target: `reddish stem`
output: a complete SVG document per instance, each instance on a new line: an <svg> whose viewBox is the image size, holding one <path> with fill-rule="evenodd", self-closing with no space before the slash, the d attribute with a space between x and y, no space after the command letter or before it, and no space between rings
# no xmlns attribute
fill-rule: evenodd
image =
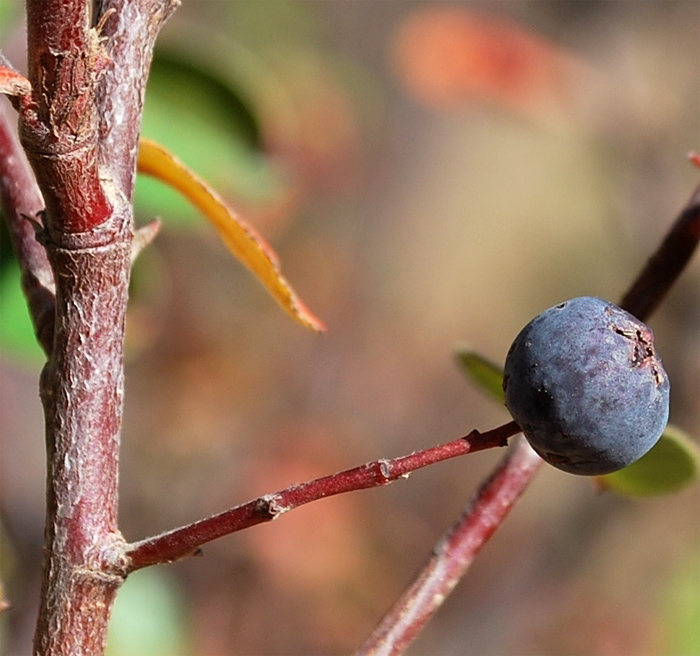
<svg viewBox="0 0 700 656"><path fill-rule="evenodd" d="M649 260L620 302L620 306L643 321L653 313L682 272L694 253L700 239L700 186L698 186L685 207L681 212L657 250Z"/></svg>
<svg viewBox="0 0 700 656"><path fill-rule="evenodd" d="M47 244L48 255L57 276L55 337L51 357L42 373L40 389L46 422L47 450L47 516L41 601L35 637L35 653L48 655L103 654L110 609L122 579L115 566L124 543L117 529L117 470L123 394L123 335L130 264L130 243L127 237L107 246L66 249Z"/></svg>
<svg viewBox="0 0 700 656"><path fill-rule="evenodd" d="M355 468L290 487L280 492L262 497L214 516L131 545L127 552L129 560L128 571L133 571L150 565L173 561L191 554L204 544L220 537L273 519L290 510L315 500L346 492L386 485L399 478L405 477L411 472L443 460L490 448L507 445L507 439L521 431L514 421L500 427L481 434L475 430L460 439L422 451L393 459L375 461Z"/></svg>
<svg viewBox="0 0 700 656"><path fill-rule="evenodd" d="M467 570L480 550L500 525L536 473L543 462L522 438L516 444L481 488L460 519L438 543L430 559L418 576L387 613L374 631L357 653L362 656L385 656L401 654L414 639L433 615Z"/></svg>
<svg viewBox="0 0 700 656"><path fill-rule="evenodd" d="M117 528L117 477L123 394L123 347L133 231L132 208L118 181L133 174L134 160L117 150L98 164L99 143L97 89L108 62L104 39L90 26L92 3L85 0L27 0L27 24L31 97L20 96L20 137L47 204L41 236L57 284L52 353L41 377L40 389L46 423L47 463L47 503L42 590L33 653L49 656L104 653L108 620L115 595L124 577L121 565L125 544ZM154 2L125 2L123 8L146 13L143 17L132 14L124 18L125 30L131 29L141 54L126 79L120 76L113 84L144 87L156 29L150 31L147 39L136 33L144 23L160 26ZM140 120L140 106L129 113L120 133L136 144Z"/></svg>
<svg viewBox="0 0 700 656"><path fill-rule="evenodd" d="M96 87L107 62L99 37L90 27L91 3L84 0L27 0L28 77L32 87L32 98L21 97L20 137L39 181L52 180L52 185L42 185L47 212L46 222L49 236L58 240L69 234L86 232L105 223L111 216L112 208L100 179L97 160L97 108L94 100ZM102 243L113 241L114 234L106 229Z"/></svg>
<svg viewBox="0 0 700 656"><path fill-rule="evenodd" d="M8 105L4 102L0 112L0 203L20 267L22 288L26 298L37 338L46 354L50 354L53 342L55 299L55 288L53 275L44 246L37 241L35 227L27 217L39 220L39 214L44 208L43 198L16 135L15 129L7 115Z"/></svg>
<svg viewBox="0 0 700 656"><path fill-rule="evenodd" d="M126 198L131 200L135 180L139 133L130 128L140 122L146 86L144 73L150 66L155 39L164 22L178 6L178 0L98 0L98 13L104 20L103 35L106 39L105 46L109 60L97 93L100 139L98 156L100 163L113 169L115 181ZM121 164L116 170L112 167L115 161Z"/></svg>

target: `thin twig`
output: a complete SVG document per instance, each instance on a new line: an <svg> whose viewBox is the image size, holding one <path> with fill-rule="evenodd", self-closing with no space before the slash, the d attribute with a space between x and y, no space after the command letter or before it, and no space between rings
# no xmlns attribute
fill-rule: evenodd
<svg viewBox="0 0 700 656"><path fill-rule="evenodd" d="M477 554L502 522L534 476L543 462L524 439L520 439L481 488L458 521L439 541L430 559L414 581L403 593L357 653L358 656L387 656L401 654L414 639L437 610L473 562Z"/></svg>
<svg viewBox="0 0 700 656"><path fill-rule="evenodd" d="M622 299L620 306L642 320L646 320L658 306L690 260L700 240L700 186L698 186L685 207L681 212L657 250L652 256Z"/></svg>
<svg viewBox="0 0 700 656"><path fill-rule="evenodd" d="M0 201L14 250L20 266L22 288L26 298L37 339L48 356L52 350L55 307L55 288L53 274L44 246L37 241L35 226L31 220L37 220L44 207L43 199L31 169L17 138L15 127L8 117L9 105L4 101L0 110Z"/></svg>
<svg viewBox="0 0 700 656"><path fill-rule="evenodd" d="M173 561L192 554L204 544L218 538L255 525L275 519L284 513L309 502L346 492L386 485L416 470L443 460L490 448L507 445L507 439L521 431L513 421L483 434L475 430L460 439L399 458L379 460L348 470L291 487L277 493L264 496L211 517L151 538L130 545L126 555L128 559L127 571L133 571L150 565Z"/></svg>

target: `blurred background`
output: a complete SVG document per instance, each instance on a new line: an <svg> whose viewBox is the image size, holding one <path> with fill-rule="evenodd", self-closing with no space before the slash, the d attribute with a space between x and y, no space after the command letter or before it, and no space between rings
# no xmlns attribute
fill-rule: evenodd
<svg viewBox="0 0 700 656"><path fill-rule="evenodd" d="M126 540L138 540L293 484L382 457L397 456L507 422L507 413L472 387L454 363L454 348L465 343L500 364L515 334L535 313L578 294L619 300L697 184L698 172L686 160L687 151L700 148L700 5L696 2L493 2L220 1L185 2L161 34L148 90L143 129L210 181L273 245L292 284L329 330L317 337L290 320L231 256L199 213L156 182L139 178L135 204L139 225L161 216L165 228L135 264L127 339L126 402L121 461L120 520ZM322 501L204 547L203 556L133 574L117 600L110 636L109 656L221 656L231 654L345 654L357 649L503 454L499 449L439 464L394 485ZM545 467L409 654L687 656L700 654L700 494L697 485L675 495L634 501L598 491L591 481ZM0 265L0 573L11 608L0 617L0 644L6 655L28 653L36 611L43 525L43 425L36 385L43 358L33 342L5 235ZM650 323L672 382L671 420L696 438L700 427L700 260L697 256ZM9 60L23 67L24 32L22 3L0 0L0 37Z"/></svg>

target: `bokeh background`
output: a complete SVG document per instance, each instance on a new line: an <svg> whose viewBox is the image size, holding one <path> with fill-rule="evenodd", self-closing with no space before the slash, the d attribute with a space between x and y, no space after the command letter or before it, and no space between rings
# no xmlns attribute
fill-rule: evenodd
<svg viewBox="0 0 700 656"><path fill-rule="evenodd" d="M329 330L319 337L295 325L227 252L197 212L154 181L138 180L137 219L140 225L160 215L165 229L135 265L128 330L125 419L121 460L121 527L128 540L140 539L301 481L382 457L396 456L507 422L507 413L472 388L454 363L454 347L465 343L501 363L514 335L533 315L562 300L583 294L619 299L698 182L685 154L700 145L700 5L696 1L604 2L216 1L186 1L161 35L148 94L143 134L160 141L210 181L276 248L288 278ZM391 486L318 502L204 548L203 557L135 573L116 602L109 655L343 654L359 646L502 455L499 450L439 464ZM598 492L591 481L545 468L409 653L418 654L509 655L690 656L700 654L700 499L698 486L667 497L632 500ZM36 382L42 359L34 347L5 238L0 263L0 350L1 576L11 608L0 617L0 644L6 655L28 653L35 614L43 521L43 436ZM700 427L700 260L696 258L650 323L672 382L672 421L697 438ZM0 34L6 56L22 67L24 48L21 2L0 0Z"/></svg>

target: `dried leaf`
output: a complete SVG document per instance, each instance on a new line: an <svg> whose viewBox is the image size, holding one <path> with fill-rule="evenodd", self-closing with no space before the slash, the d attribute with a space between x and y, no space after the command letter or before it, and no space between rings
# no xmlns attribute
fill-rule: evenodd
<svg viewBox="0 0 700 656"><path fill-rule="evenodd" d="M323 323L309 311L280 272L278 258L272 249L258 233L241 219L208 184L171 153L153 141L142 139L139 147L138 168L139 172L152 176L180 192L207 217L231 252L254 273L270 293L291 316L303 325L318 332L325 330Z"/></svg>
<svg viewBox="0 0 700 656"><path fill-rule="evenodd" d="M432 107L446 109L477 101L485 101L533 118L553 112L567 114L575 108L577 95L593 72L579 60L536 32L502 16L482 11L464 2L445 7L443 3L425 3L407 15L400 24L393 40L392 57L395 71L402 85L419 100Z"/></svg>

